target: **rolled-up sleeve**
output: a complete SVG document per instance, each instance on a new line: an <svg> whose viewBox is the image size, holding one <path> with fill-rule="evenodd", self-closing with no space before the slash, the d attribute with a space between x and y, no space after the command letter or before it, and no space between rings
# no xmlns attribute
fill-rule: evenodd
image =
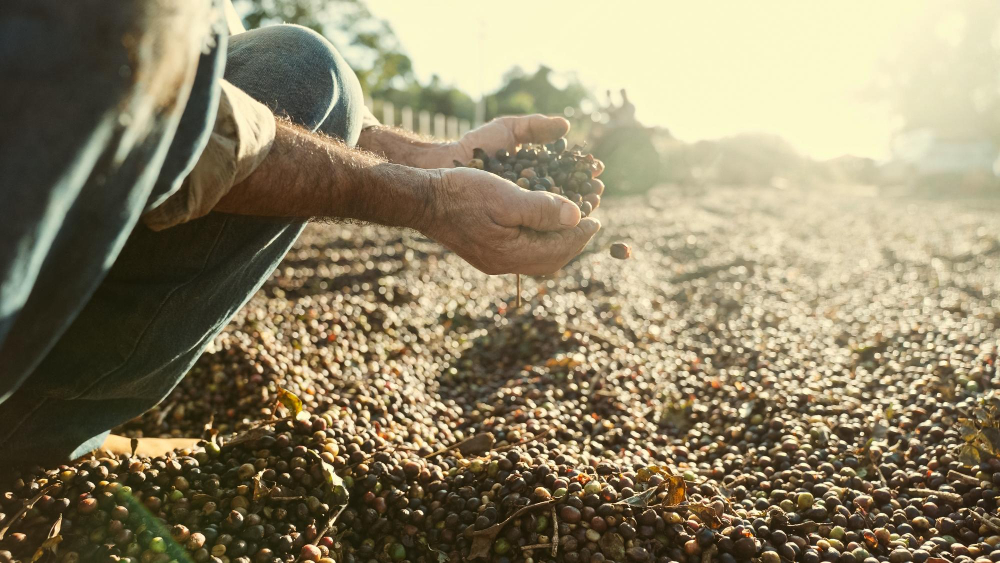
<svg viewBox="0 0 1000 563"><path fill-rule="evenodd" d="M364 106L362 116L362 130L380 125L382 124L379 121L370 110L367 106Z"/></svg>
<svg viewBox="0 0 1000 563"><path fill-rule="evenodd" d="M275 138L275 117L268 108L228 82L222 80L218 114L209 141L193 169L177 191L160 204L143 215L143 222L153 230L161 230L207 215L233 186L245 180L260 164L268 154Z"/></svg>

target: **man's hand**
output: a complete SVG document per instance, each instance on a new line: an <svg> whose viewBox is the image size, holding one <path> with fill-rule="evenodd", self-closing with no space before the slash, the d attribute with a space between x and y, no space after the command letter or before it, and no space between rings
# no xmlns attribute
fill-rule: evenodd
<svg viewBox="0 0 1000 563"><path fill-rule="evenodd" d="M504 179L484 171L466 168L439 170L432 184L429 212L420 226L421 231L453 251L478 269L488 274L518 273L532 275L552 274L580 253L601 225L593 218L582 218L578 206L561 196L541 191L527 191Z"/></svg>
<svg viewBox="0 0 1000 563"><path fill-rule="evenodd" d="M507 116L497 118L465 134L461 139L448 145L450 154L453 159L464 163L471 159L475 148L481 148L491 155L501 149L512 151L520 144L539 144L552 142L566 135L570 127L569 121L561 117L535 114L524 116Z"/></svg>
<svg viewBox="0 0 1000 563"><path fill-rule="evenodd" d="M552 142L566 135L570 127L569 121L561 117L534 114L525 116L509 116L497 118L474 130L470 131L459 140L442 146L445 152L440 158L439 167L446 168L452 166L455 160L466 164L473 157L473 149L480 148L491 155L502 149L513 152L520 144L542 144ZM594 174L594 192L583 197L596 210L600 205L600 197L604 190L604 183L596 178L605 170L602 162L597 161L598 167Z"/></svg>
<svg viewBox="0 0 1000 563"><path fill-rule="evenodd" d="M358 143L359 147L382 156L392 162L426 169L451 168L455 160L466 164L471 158L473 149L481 148L491 155L502 148L512 152L518 145L529 143L536 144L552 142L566 135L571 125L563 117L534 114L535 115L499 117L465 134L460 140L446 143L440 143L419 138L404 130L385 127L371 127L363 131ZM603 170L603 163L594 175L599 175Z"/></svg>
<svg viewBox="0 0 1000 563"><path fill-rule="evenodd" d="M449 248L480 270L489 274L514 273L538 275L554 273L579 253L601 226L594 218L582 218L579 208L564 197L541 191L527 191L496 175L469 167L427 170L389 163L369 154L353 150L332 139L280 122L273 146L263 163L243 182L234 187L216 206L215 211L248 215L305 219L314 217L356 219L385 225L414 228Z"/></svg>

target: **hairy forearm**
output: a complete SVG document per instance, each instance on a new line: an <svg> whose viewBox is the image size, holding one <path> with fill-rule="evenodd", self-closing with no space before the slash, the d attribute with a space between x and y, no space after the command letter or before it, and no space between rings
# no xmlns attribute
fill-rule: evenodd
<svg viewBox="0 0 1000 563"><path fill-rule="evenodd" d="M394 226L420 228L431 202L431 185L437 173L391 163L364 151L349 148L340 141L279 121L274 142L270 152L258 168L244 181L236 186L215 206L214 210L229 213L259 216L301 218L352 219Z"/></svg>
<svg viewBox="0 0 1000 563"><path fill-rule="evenodd" d="M359 138L358 147L380 156L391 162L408 166L427 169L449 167L453 166L450 158L454 152L452 143L441 143L426 139L406 130L382 126L364 128Z"/></svg>

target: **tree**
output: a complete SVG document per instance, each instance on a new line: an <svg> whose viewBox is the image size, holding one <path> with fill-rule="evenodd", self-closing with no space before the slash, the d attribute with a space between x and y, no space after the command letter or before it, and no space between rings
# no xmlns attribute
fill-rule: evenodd
<svg viewBox="0 0 1000 563"><path fill-rule="evenodd" d="M355 71L366 94L376 99L392 102L397 107L408 106L417 111L425 110L471 120L475 117L476 101L466 93L443 82L437 75L433 75L427 84L421 84L414 75L412 62L387 22L377 18L369 11L362 0L233 0L248 29L276 23L293 23L313 29L333 42ZM487 118L501 115L539 112L561 114L568 106L578 111L581 101L591 96L572 76L562 88L554 84L555 73L548 67L542 66L531 75L516 67L505 73L502 87L487 97Z"/></svg>
<svg viewBox="0 0 1000 563"><path fill-rule="evenodd" d="M578 111L583 100L592 98L587 89L581 85L575 77L568 77L566 85L561 88L553 84L554 70L542 64L535 73L529 75L519 67L514 67L505 74L500 88L486 97L486 110L487 118L503 115L539 112L551 114L562 114L567 107Z"/></svg>
<svg viewBox="0 0 1000 563"><path fill-rule="evenodd" d="M888 69L882 93L894 106L904 122L904 130L928 129L940 138L967 140L990 139L1000 144L1000 4L992 0L959 0L954 2L928 3L929 10L911 39Z"/></svg>
<svg viewBox="0 0 1000 563"><path fill-rule="evenodd" d="M376 18L360 0L235 0L234 4L242 16L247 29L275 23L291 23L310 28L328 38L337 46L356 72L364 90L372 96L381 97L386 91L405 88L415 82L411 58L406 55L387 21Z"/></svg>

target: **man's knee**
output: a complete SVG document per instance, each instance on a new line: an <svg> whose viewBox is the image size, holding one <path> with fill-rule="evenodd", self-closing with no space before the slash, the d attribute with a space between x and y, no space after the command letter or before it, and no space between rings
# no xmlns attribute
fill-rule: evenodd
<svg viewBox="0 0 1000 563"><path fill-rule="evenodd" d="M271 108L276 114L285 116L304 127L338 137L353 145L359 136L363 102L361 88L356 76L334 46L323 36L305 27L294 25L275 25L243 33L231 38L226 78Z"/></svg>

